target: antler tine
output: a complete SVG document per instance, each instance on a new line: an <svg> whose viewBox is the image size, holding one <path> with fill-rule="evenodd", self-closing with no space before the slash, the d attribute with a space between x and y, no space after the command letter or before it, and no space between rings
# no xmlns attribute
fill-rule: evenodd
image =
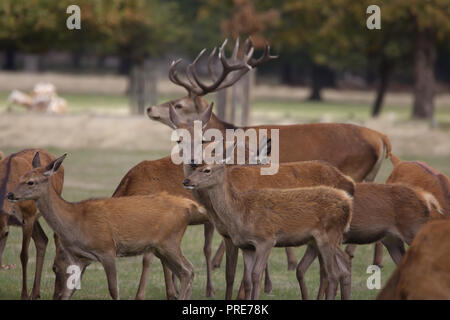
<svg viewBox="0 0 450 320"><path fill-rule="evenodd" d="M231 61L235 62L236 60L237 62L237 57L239 49L239 37L237 37L233 50L231 58Z"/></svg>
<svg viewBox="0 0 450 320"><path fill-rule="evenodd" d="M169 77L170 81L177 85L184 87L187 90L190 96L193 93L197 93L198 91L190 80L191 84L192 85L190 85L184 81L181 80L178 76L176 69L177 65L183 60L179 59L175 61L172 61L169 71Z"/></svg>
<svg viewBox="0 0 450 320"><path fill-rule="evenodd" d="M213 64L213 59L215 55L217 48L218 47L214 47L214 48L211 53L208 59L208 70L210 75L214 82L217 78L217 75L213 67L212 62Z"/></svg>
<svg viewBox="0 0 450 320"><path fill-rule="evenodd" d="M278 56L274 56L270 55L270 45L267 43L266 43L263 54L260 58L256 59L252 58L249 62L249 64L253 67L270 60L278 58Z"/></svg>

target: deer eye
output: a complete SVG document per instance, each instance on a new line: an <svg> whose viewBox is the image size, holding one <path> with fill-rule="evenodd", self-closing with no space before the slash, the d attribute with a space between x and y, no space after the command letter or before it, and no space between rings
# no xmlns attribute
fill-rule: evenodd
<svg viewBox="0 0 450 320"><path fill-rule="evenodd" d="M176 104L175 107L175 109L181 109L182 107L182 105L180 104Z"/></svg>
<svg viewBox="0 0 450 320"><path fill-rule="evenodd" d="M212 171L208 168L206 168L206 170L205 168L203 172L205 173L209 173Z"/></svg>
<svg viewBox="0 0 450 320"><path fill-rule="evenodd" d="M33 181L29 181L28 180L27 185L31 186L35 184L34 183Z"/></svg>

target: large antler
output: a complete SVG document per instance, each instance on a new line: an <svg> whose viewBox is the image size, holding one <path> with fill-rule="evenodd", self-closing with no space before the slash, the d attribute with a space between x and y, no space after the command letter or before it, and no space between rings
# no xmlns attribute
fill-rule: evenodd
<svg viewBox="0 0 450 320"><path fill-rule="evenodd" d="M169 72L169 79L175 84L183 87L188 91L190 96L202 96L231 86L237 82L240 78L253 68L269 60L277 58L277 56L270 55L270 45L266 44L263 55L257 59L253 58L254 48L252 41L249 37L246 41L242 59L238 59L239 45L239 39L237 39L230 59L228 60L225 54L225 47L227 43L227 38L223 43L219 49L218 57L222 66L222 71L220 75L217 75L214 70L213 65L216 49L215 47L208 58L208 67L209 75L213 82L209 85L200 81L197 71L197 63L206 51L206 49L202 50L191 64L188 65L186 71L186 78L188 81L181 80L178 75L176 69L177 65L183 60L179 59L172 62Z"/></svg>

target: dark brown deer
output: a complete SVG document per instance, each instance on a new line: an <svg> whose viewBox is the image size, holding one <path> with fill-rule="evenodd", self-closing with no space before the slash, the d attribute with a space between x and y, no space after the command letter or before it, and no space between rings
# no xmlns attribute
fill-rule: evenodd
<svg viewBox="0 0 450 320"><path fill-rule="evenodd" d="M404 257L382 290L377 296L377 300L450 300L450 221L446 220L435 220L428 223L419 231Z"/></svg>
<svg viewBox="0 0 450 320"><path fill-rule="evenodd" d="M265 125L249 127L240 127L245 130L249 128L262 129L279 129L280 149L280 162L287 162L311 160L324 160L335 166L358 182L363 181L373 181L386 155L390 153L391 147L388 137L374 130L351 124L317 123L312 124L280 126L272 125ZM263 55L257 59L253 58L254 50L251 41L247 40L243 58L238 59L237 55L239 42L236 42L231 58L227 59L225 53L226 40L219 49L219 58L222 65L222 73L218 76L214 71L213 65L216 49L212 51L208 61L208 68L212 83L206 84L200 80L197 71L197 64L206 51L202 50L195 60L187 66L186 75L187 81L180 78L177 73L176 69L181 60L172 63L169 73L169 79L175 84L183 87L189 92L187 96L158 105L149 107L146 112L150 118L174 128L178 126L170 120L170 106L175 109L181 122L187 123L200 119L205 119L204 115L209 115L205 129L216 128L223 132L227 129L238 129L233 124L227 123L217 118L208 108L209 104L203 97L209 93L212 93L233 85L248 71L276 57L270 55L270 46L266 45ZM382 265L382 248L378 244L373 264ZM295 268L296 261L293 251L289 251L288 264L290 269ZM213 265L219 265L221 256L213 259Z"/></svg>
<svg viewBox="0 0 450 320"><path fill-rule="evenodd" d="M43 230L38 220L39 215L34 201L25 201L18 204L12 204L4 199L6 195L19 181L20 177L32 168L33 157L38 150L42 154L41 161L44 166L56 158L46 151L41 149L27 149L10 155L0 161L0 266L9 231L9 226L18 226L22 228L22 249L20 254L20 258L22 267L22 284L21 299L38 299L40 296L40 283L43 265L48 239ZM29 245L32 238L36 248L36 268L33 287L30 295L28 294L27 283L27 270ZM63 167L59 173L52 178L52 186L59 195L62 191L63 179ZM14 214L18 219L10 214Z"/></svg>
<svg viewBox="0 0 450 320"><path fill-rule="evenodd" d="M353 201L353 214L349 229L344 234L343 243L362 244L368 244L378 241L383 243L395 263L399 264L405 252L404 243L411 244L415 236L422 226L432 218L442 217L442 209L439 203L433 195L421 189L400 184L356 183ZM297 268L297 277L300 283L303 298L308 299L307 290L303 279L307 269L317 256L314 250L307 250ZM321 284L319 289L318 298L322 297L325 287L321 278Z"/></svg>

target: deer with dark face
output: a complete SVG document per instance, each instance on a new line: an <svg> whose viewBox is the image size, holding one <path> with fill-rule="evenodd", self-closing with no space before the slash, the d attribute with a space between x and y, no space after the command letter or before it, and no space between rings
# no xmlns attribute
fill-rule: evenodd
<svg viewBox="0 0 450 320"><path fill-rule="evenodd" d="M34 200L45 220L57 235L61 242L63 249L67 251L75 263L82 271L91 261L99 261L102 265L107 276L109 291L113 299L119 298L115 260L116 256L132 256L145 254L151 251L165 263L180 279L180 299L189 299L193 278L193 266L183 255L180 247L182 238L187 227L192 221L202 220L205 215L205 210L189 199L173 196L163 192L148 196L136 196L88 200L75 203L70 203L61 198L50 185L50 179L59 169L66 154L51 162L45 167L36 166L21 177L15 189L7 195L8 200L12 202ZM66 299L70 298L75 288L67 286L59 297ZM56 253L64 256L64 251L60 250ZM56 286L62 281L57 279ZM39 158L38 152L34 158ZM58 264L53 266L58 269ZM60 262L64 260L62 256Z"/></svg>
<svg viewBox="0 0 450 320"><path fill-rule="evenodd" d="M26 201L15 204L6 201L6 194L12 190L19 181L20 177L32 168L33 163L38 164L34 156L38 150L42 156L40 160L44 166L56 158L46 151L41 149L28 149L10 155L0 161L0 266L2 266L2 257L6 244L9 232L9 226L18 226L22 228L22 249L20 254L20 258L22 267L22 284L21 299L37 299L40 295L40 283L43 265L48 239L43 230L38 220L39 214L34 201ZM36 268L33 287L30 295L28 294L27 283L27 270L29 245L32 238L36 248ZM59 195L62 191L63 177L63 167L59 173L51 178L52 186Z"/></svg>
<svg viewBox="0 0 450 320"><path fill-rule="evenodd" d="M388 137L376 131L361 126L350 124L326 123L278 126L274 125L267 125L240 127L245 130L250 128L259 129L279 129L279 159L281 163L286 162L313 160L324 160L335 166L345 174L351 177L356 181L374 181L384 158L390 153L391 147ZM213 66L215 50L211 53L208 62L208 68L212 83L208 85L200 80L197 70L197 64L206 51L202 50L195 60L186 67L186 80L181 79L177 73L176 69L181 60L172 63L169 73L169 78L173 83L186 89L189 94L181 99L177 99L158 105L149 107L146 112L150 118L174 128L178 128L178 123L191 123L195 120L202 120L204 124L204 129L214 128L223 132L227 129L237 129L239 128L218 118L212 111L212 107L204 98L207 94L216 92L235 84L239 79L251 69L276 57L270 55L270 46L266 45L263 55L258 59L252 58L253 48L251 41L247 41L243 57L239 59L237 54L239 50L237 40L231 59L227 60L224 51L225 42L219 49L219 59L222 65L222 74L216 75ZM373 264L382 265L382 244L378 244ZM290 270L295 268L296 262L294 254L288 257ZM213 259L214 266L220 264L221 255ZM176 112L177 118L171 119L170 107ZM347 251L353 253L354 247Z"/></svg>

